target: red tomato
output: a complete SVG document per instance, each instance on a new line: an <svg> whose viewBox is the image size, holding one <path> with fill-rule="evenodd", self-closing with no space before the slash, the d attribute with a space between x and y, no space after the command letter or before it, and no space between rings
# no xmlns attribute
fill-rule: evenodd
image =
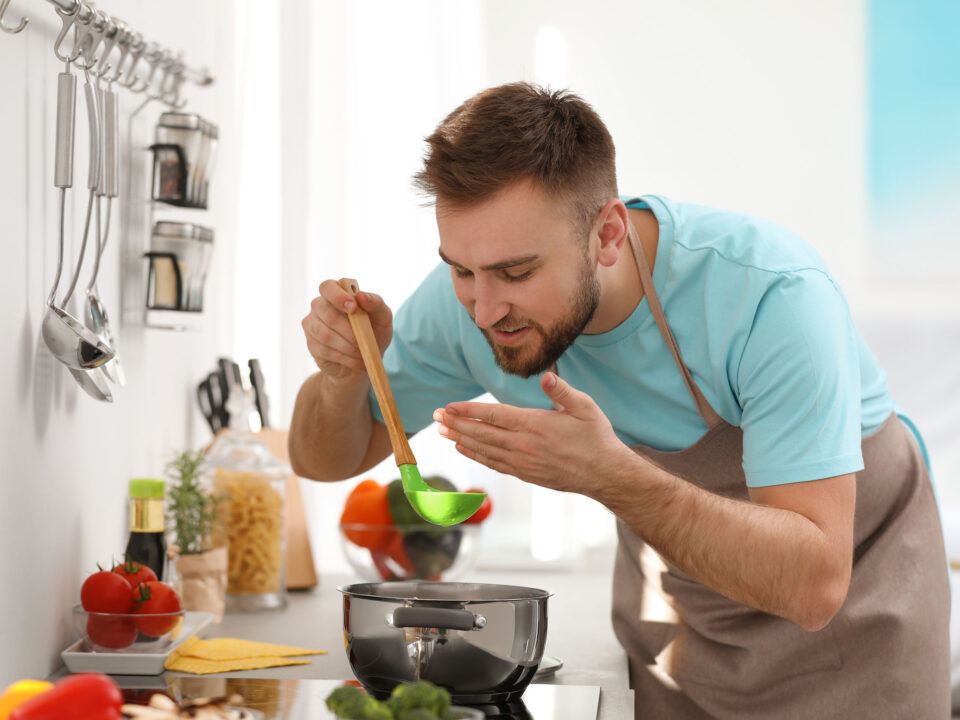
<svg viewBox="0 0 960 720"><path fill-rule="evenodd" d="M490 496L488 495L479 508L474 514L464 521L465 524L478 524L484 521L490 514L492 510L492 502ZM471 488L465 492L478 493L486 492L483 489Z"/></svg>
<svg viewBox="0 0 960 720"><path fill-rule="evenodd" d="M118 565L113 568L113 572L118 573L127 581L131 588L134 588L141 582L157 581L158 579L154 571L147 566L135 561L128 560L123 563Z"/></svg>
<svg viewBox="0 0 960 720"><path fill-rule="evenodd" d="M111 571L100 571L89 576L83 584L81 590L81 606L89 612L101 612L124 613L130 612L133 604L130 586L122 576Z"/></svg>
<svg viewBox="0 0 960 720"><path fill-rule="evenodd" d="M179 613L182 608L180 598L172 587L164 583L156 581L138 584L133 590L134 614L143 616L134 619L136 627L147 636L158 637L172 630L182 618L178 615L169 615L161 617L150 617L151 614L170 613Z"/></svg>
<svg viewBox="0 0 960 720"><path fill-rule="evenodd" d="M138 631L133 620L127 615L90 614L87 621L87 635L92 642L102 647L114 649L126 648L133 644L137 637Z"/></svg>

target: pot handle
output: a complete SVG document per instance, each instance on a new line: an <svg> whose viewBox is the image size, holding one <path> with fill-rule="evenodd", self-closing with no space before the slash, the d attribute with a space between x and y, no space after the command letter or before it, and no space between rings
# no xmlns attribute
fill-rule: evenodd
<svg viewBox="0 0 960 720"><path fill-rule="evenodd" d="M399 628L410 627L422 627L461 630L468 631L485 627L487 621L485 617L479 614L475 615L465 609L420 607L399 607L394 610L392 618L392 625Z"/></svg>

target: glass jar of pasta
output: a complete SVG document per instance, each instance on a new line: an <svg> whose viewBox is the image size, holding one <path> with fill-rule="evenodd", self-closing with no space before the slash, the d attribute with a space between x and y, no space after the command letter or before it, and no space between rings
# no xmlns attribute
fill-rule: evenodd
<svg viewBox="0 0 960 720"><path fill-rule="evenodd" d="M230 429L219 436L208 453L207 464L210 482L219 500L218 509L227 541L228 564L226 610L255 610L280 607L286 604L285 563L285 481L292 471L287 465L271 455L266 445L256 439L250 431L249 419L254 403L250 392L234 384L227 407L230 417Z"/></svg>

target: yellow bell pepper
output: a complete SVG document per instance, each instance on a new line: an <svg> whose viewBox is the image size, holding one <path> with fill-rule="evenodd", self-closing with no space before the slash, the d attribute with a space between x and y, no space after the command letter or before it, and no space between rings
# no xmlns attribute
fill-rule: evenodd
<svg viewBox="0 0 960 720"><path fill-rule="evenodd" d="M49 682L29 679L24 679L16 682L6 688L0 697L0 720L7 720L13 709L30 699L52 688L53 684Z"/></svg>

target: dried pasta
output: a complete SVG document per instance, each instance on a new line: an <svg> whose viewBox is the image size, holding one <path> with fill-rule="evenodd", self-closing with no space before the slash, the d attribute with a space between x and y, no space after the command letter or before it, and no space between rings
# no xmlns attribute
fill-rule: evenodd
<svg viewBox="0 0 960 720"><path fill-rule="evenodd" d="M223 499L220 506L224 516L228 546L227 592L231 594L258 594L278 592L282 589L284 553L284 497L275 489L271 478L257 473L239 472L217 468L214 480L215 487Z"/></svg>

